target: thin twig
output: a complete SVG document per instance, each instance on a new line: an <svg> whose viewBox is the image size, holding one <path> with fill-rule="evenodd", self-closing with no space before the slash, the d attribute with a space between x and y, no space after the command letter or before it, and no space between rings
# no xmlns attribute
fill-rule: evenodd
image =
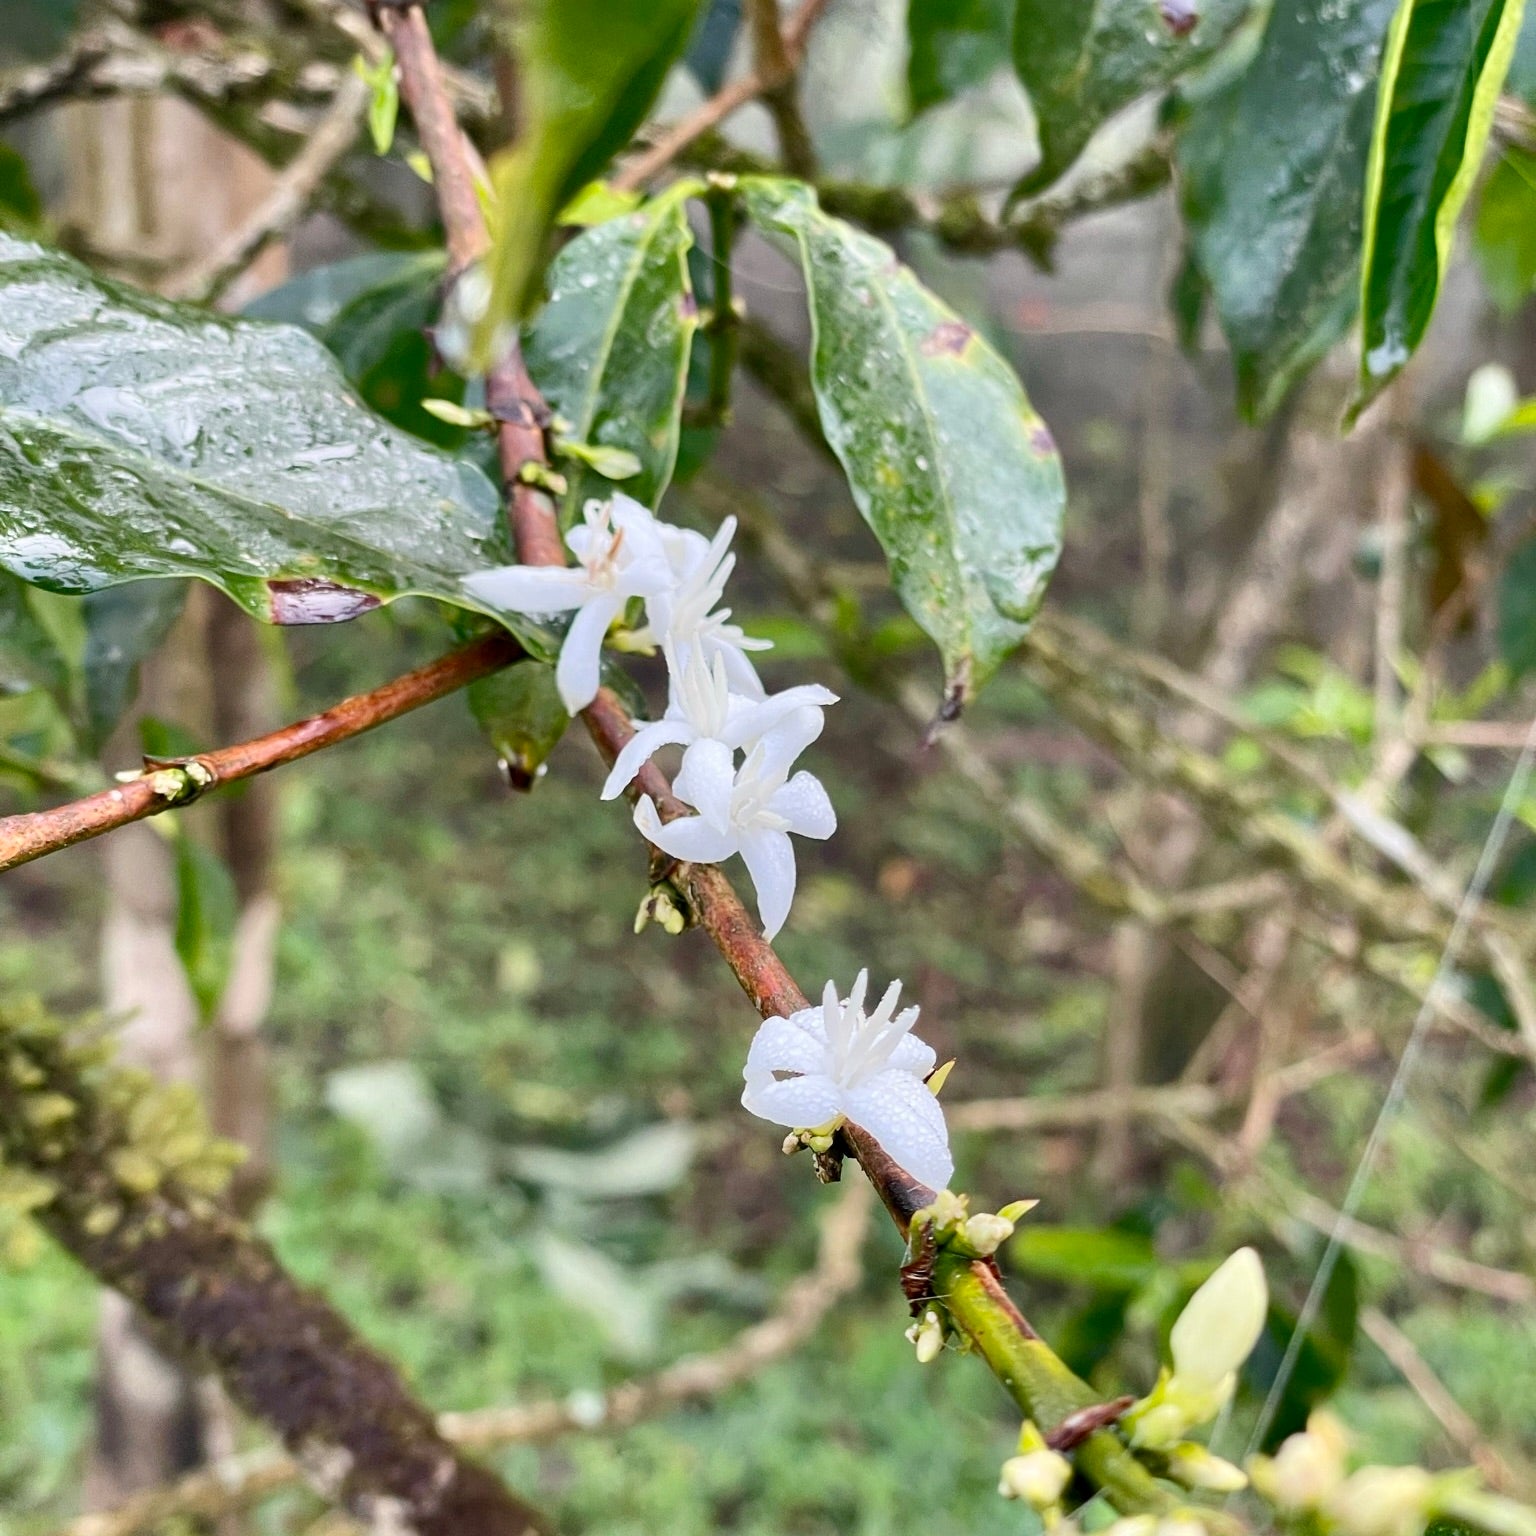
<svg viewBox="0 0 1536 1536"><path fill-rule="evenodd" d="M218 248L168 284L167 296L204 303L214 302L273 241L286 237L315 204L329 175L351 149L357 138L371 89L360 77L350 72L344 76L331 105L298 155L283 169L266 198Z"/></svg>
<svg viewBox="0 0 1536 1536"><path fill-rule="evenodd" d="M773 86L774 82L755 68L727 85L682 121L660 135L650 147L637 156L612 179L620 190L638 190L669 166L692 142ZM783 54L792 71L799 67L811 29L830 0L805 0L800 9L783 29Z"/></svg>
<svg viewBox="0 0 1536 1536"><path fill-rule="evenodd" d="M0 872L58 850L187 803L216 788L263 773L363 733L453 692L516 661L524 652L511 635L496 632L366 693L347 698L329 709L252 740L165 764L150 763L137 778L79 800L46 810L0 818Z"/></svg>
<svg viewBox="0 0 1536 1536"><path fill-rule="evenodd" d="M542 1443L573 1434L620 1430L685 1403L714 1397L745 1381L807 1341L836 1303L855 1289L863 1273L859 1255L868 1229L868 1186L853 1180L822 1215L817 1255L812 1269L788 1285L770 1315L746 1328L717 1350L684 1358L648 1376L621 1383L591 1401L579 1394L518 1405L443 1414L437 1428L446 1440L463 1449L484 1451L516 1444ZM63 1529L58 1536L135 1536L175 1518L209 1519L240 1512L302 1479L303 1470L293 1458L265 1448L200 1470L169 1485L142 1493L114 1509L80 1517Z"/></svg>
<svg viewBox="0 0 1536 1536"><path fill-rule="evenodd" d="M785 169L801 179L812 180L816 171L816 157L811 138L798 104L796 73L797 60L791 60L781 29L778 0L747 0L747 20L753 47L754 74L763 82L762 98L775 124Z"/></svg>

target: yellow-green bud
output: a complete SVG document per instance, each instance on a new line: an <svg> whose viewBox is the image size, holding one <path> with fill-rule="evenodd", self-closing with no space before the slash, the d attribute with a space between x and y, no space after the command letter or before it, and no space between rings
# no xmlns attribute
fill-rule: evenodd
<svg viewBox="0 0 1536 1536"><path fill-rule="evenodd" d="M1241 1367L1259 1339L1267 1314L1268 1294L1261 1262L1252 1247L1238 1249L1196 1291L1173 1326L1170 1342L1175 1376L1188 1384L1216 1388Z"/></svg>
<svg viewBox="0 0 1536 1536"><path fill-rule="evenodd" d="M970 1216L960 1225L959 1234L963 1242L978 1256L985 1257L992 1255L1014 1233L1014 1223L999 1214L981 1212Z"/></svg>
<svg viewBox="0 0 1536 1536"><path fill-rule="evenodd" d="M1097 1536L1156 1536L1159 1524L1157 1516L1149 1514L1138 1514L1119 1518L1099 1532Z"/></svg>
<svg viewBox="0 0 1536 1536"><path fill-rule="evenodd" d="M1345 1536L1419 1536L1428 1514L1434 1482L1429 1473L1418 1467L1367 1466L1355 1471L1326 1501L1325 1510Z"/></svg>
<svg viewBox="0 0 1536 1536"><path fill-rule="evenodd" d="M1040 1202L1038 1198L1032 1199L1020 1199L1009 1203L1000 1208L998 1215L1015 1224L1025 1215L1038 1206Z"/></svg>
<svg viewBox="0 0 1536 1536"><path fill-rule="evenodd" d="M1073 1466L1067 1458L1050 1449L1040 1449L1010 1458L1002 1466L998 1491L1005 1498L1017 1499L1042 1512L1051 1508L1058 1503L1071 1478Z"/></svg>
<svg viewBox="0 0 1536 1536"><path fill-rule="evenodd" d="M1343 1481L1346 1444L1341 1426L1327 1413L1315 1413L1309 1418L1307 1429L1287 1437L1273 1457L1256 1456L1249 1459L1248 1470L1256 1491L1283 1513L1302 1513L1317 1510Z"/></svg>
<svg viewBox="0 0 1536 1536"><path fill-rule="evenodd" d="M921 1320L907 1329L906 1336L915 1346L917 1360L920 1365L927 1364L934 1360L942 1351L944 1339L943 1325L938 1313L932 1309L928 1309Z"/></svg>
<svg viewBox="0 0 1536 1536"><path fill-rule="evenodd" d="M117 1184L132 1194L143 1195L153 1192L161 1183L161 1170L154 1159L138 1148L122 1148L112 1154L109 1161L110 1173Z"/></svg>
<svg viewBox="0 0 1536 1536"><path fill-rule="evenodd" d="M1242 1470L1232 1463L1214 1455L1205 1446L1190 1442L1183 1442L1172 1447L1167 1454L1167 1471L1170 1478L1187 1489L1223 1493L1238 1492L1247 1486L1248 1479Z"/></svg>
<svg viewBox="0 0 1536 1536"><path fill-rule="evenodd" d="M28 1095L23 1104L23 1116L34 1129L43 1130L56 1126L72 1118L76 1113L76 1105L67 1097L57 1092Z"/></svg>

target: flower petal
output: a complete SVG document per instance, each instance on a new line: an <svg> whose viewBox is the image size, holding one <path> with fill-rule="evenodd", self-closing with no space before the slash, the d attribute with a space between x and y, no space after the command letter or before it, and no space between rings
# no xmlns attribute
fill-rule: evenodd
<svg viewBox="0 0 1536 1536"><path fill-rule="evenodd" d="M833 835L837 824L835 811L820 780L808 771L802 770L772 794L768 802L769 809L789 822L789 830L799 835L824 841Z"/></svg>
<svg viewBox="0 0 1536 1536"><path fill-rule="evenodd" d="M932 1072L937 1062L937 1053L933 1048L912 1034L906 1033L891 1050L888 1060L889 1067L925 1078ZM910 1009L910 1013L916 1014L917 1009ZM903 1016L898 1015L898 1023Z"/></svg>
<svg viewBox="0 0 1536 1536"><path fill-rule="evenodd" d="M642 796L636 803L634 816L635 824L647 840L674 858L688 863L718 863L737 851L735 839L711 827L700 817L684 817L663 823L650 796Z"/></svg>
<svg viewBox="0 0 1536 1536"><path fill-rule="evenodd" d="M836 1084L829 1077L805 1075L779 1080L770 1077L752 1082L743 1090L741 1102L752 1114L776 1124L792 1128L820 1126L842 1112L842 1096Z"/></svg>
<svg viewBox="0 0 1536 1536"><path fill-rule="evenodd" d="M605 800L616 798L632 781L642 765L664 746L687 743L693 739L693 731L686 721L664 718L656 722L640 724L635 733L620 751L601 792L601 798Z"/></svg>
<svg viewBox="0 0 1536 1536"><path fill-rule="evenodd" d="M796 884L796 867L794 851L789 836L784 832L753 827L741 832L739 848L753 882L765 938L772 939L783 926L792 905Z"/></svg>
<svg viewBox="0 0 1536 1536"><path fill-rule="evenodd" d="M581 606L592 595L586 571L575 567L513 565L471 573L463 578L462 585L469 594L490 607L501 611L533 615L557 613Z"/></svg>
<svg viewBox="0 0 1536 1536"><path fill-rule="evenodd" d="M705 646L723 657L730 685L733 691L752 699L762 699L765 695L765 688L753 665L736 639L717 635L711 636L705 635L704 640ZM771 642L750 641L750 649L771 649Z"/></svg>
<svg viewBox="0 0 1536 1536"><path fill-rule="evenodd" d="M943 1111L921 1079L905 1071L887 1069L845 1095L844 1111L850 1119L874 1136L886 1152L913 1177L936 1190L946 1187L955 1173Z"/></svg>
<svg viewBox="0 0 1536 1536"><path fill-rule="evenodd" d="M608 628L623 606L623 599L613 594L605 593L591 598L580 607L572 621L562 646L556 669L557 690L569 713L574 716L587 706L596 696L600 683L602 643Z"/></svg>
<svg viewBox="0 0 1536 1536"><path fill-rule="evenodd" d="M756 700L740 694L731 695L729 719L720 737L734 748L744 749L752 745L794 710L804 707L824 708L837 702L837 695L819 685L798 685L764 699Z"/></svg>
<svg viewBox="0 0 1536 1536"><path fill-rule="evenodd" d="M674 791L679 798L699 811L706 821L723 834L731 827L731 801L735 778L734 754L723 742L707 738L694 741L685 752L680 770L674 782Z"/></svg>
<svg viewBox="0 0 1536 1536"><path fill-rule="evenodd" d="M742 1076L748 1081L770 1076L776 1071L826 1075L829 1065L827 1044L824 1033L818 1033L811 1021L820 1019L820 1010L809 1009L798 1012L790 1018L774 1017L763 1022L751 1043Z"/></svg>
<svg viewBox="0 0 1536 1536"><path fill-rule="evenodd" d="M824 713L820 708L802 707L791 711L783 720L762 735L756 746L759 757L759 776L765 780L782 783L796 759L821 734L824 724Z"/></svg>

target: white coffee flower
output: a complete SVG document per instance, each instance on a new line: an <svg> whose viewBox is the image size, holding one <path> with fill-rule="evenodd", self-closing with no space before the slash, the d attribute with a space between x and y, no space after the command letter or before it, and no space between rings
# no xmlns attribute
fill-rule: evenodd
<svg viewBox="0 0 1536 1536"><path fill-rule="evenodd" d="M724 519L712 540L692 530L661 524L661 535L674 579L647 604L648 629L657 643L672 642L682 648L698 642L711 665L717 655L723 659L731 689L747 698L762 699L764 688L746 652L771 648L771 642L746 636L739 626L729 622L731 609L712 611L721 598L737 557L727 552L738 522L730 515Z"/></svg>
<svg viewBox="0 0 1536 1536"><path fill-rule="evenodd" d="M695 743L714 740L733 750L748 750L796 709L821 708L837 702L837 696L820 685L797 685L770 697L750 698L731 690L725 653L717 649L711 654L703 641L696 638L684 648L669 639L664 647L669 672L669 703L661 719L652 723L635 722L636 733L620 752L601 793L604 799L616 798L631 781L644 763L665 745L681 745L691 751Z"/></svg>
<svg viewBox="0 0 1536 1536"><path fill-rule="evenodd" d="M1268 1308L1268 1294L1262 1264L1254 1249L1247 1247L1238 1249L1198 1288L1173 1325L1170 1342L1175 1378L1189 1387L1205 1387L1219 1392L1247 1360L1262 1332Z"/></svg>
<svg viewBox="0 0 1536 1536"><path fill-rule="evenodd" d="M803 706L794 710L758 740L739 769L732 749L721 741L701 740L694 744L674 784L675 793L700 814L663 823L650 796L642 796L635 806L635 824L649 841L674 858L693 863L718 863L738 852L743 857L754 884L765 936L771 939L783 925L792 904L796 883L796 864L790 833L825 841L836 830L836 816L821 781L805 770L788 777L791 765L822 729L822 710Z"/></svg>
<svg viewBox="0 0 1536 1536"><path fill-rule="evenodd" d="M471 595L496 610L539 616L575 610L560 653L555 676L562 701L572 716L590 704L599 689L602 645L607 631L633 597L652 598L671 588L673 575L657 522L645 507L619 492L608 503L588 501L582 523L572 529L565 540L579 562L575 567L515 565L471 574L462 583Z"/></svg>
<svg viewBox="0 0 1536 1536"><path fill-rule="evenodd" d="M869 972L861 970L845 1003L839 1001L834 983L827 982L821 1005L764 1021L752 1043L743 1074L746 1083L741 1102L752 1114L787 1127L819 1127L849 1119L871 1134L900 1166L925 1185L942 1191L954 1173L943 1112L924 1080L936 1063L935 1051L910 1033L920 1011L916 1006L896 1013L901 983L893 983L872 1013L864 1014Z"/></svg>

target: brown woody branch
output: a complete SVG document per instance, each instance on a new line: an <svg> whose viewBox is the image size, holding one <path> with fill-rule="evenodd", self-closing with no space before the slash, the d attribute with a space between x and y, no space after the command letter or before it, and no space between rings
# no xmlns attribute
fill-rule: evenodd
<svg viewBox="0 0 1536 1536"><path fill-rule="evenodd" d="M431 1536L537 1536L547 1524L485 1469L460 1457L440 1434L430 1413L411 1396L393 1365L363 1342L339 1313L288 1275L271 1250L213 1194L227 1180L229 1160L185 1101L102 1064L97 1047L71 1045L59 1025L31 1006L0 1007L0 1148L7 1170L36 1182L36 1218L82 1266L129 1299L164 1347L193 1369L216 1374L237 1404L275 1428L311 1483L367 1524Z"/></svg>
<svg viewBox="0 0 1536 1536"><path fill-rule="evenodd" d="M592 1404L573 1403L570 1395L517 1405L443 1414L437 1421L440 1434L458 1448L485 1451L517 1444L545 1443L569 1434L617 1431L686 1403L710 1399L747 1380L809 1339L835 1304L855 1288L861 1276L860 1250L867 1230L868 1203L864 1186L850 1181L843 1196L823 1213L815 1262L807 1272L789 1284L770 1315L747 1327L718 1350L686 1357L649 1375L615 1385ZM293 1457L265 1449L191 1474L175 1483L149 1491L112 1510L80 1517L63 1530L59 1536L135 1536L179 1517L215 1518L242 1511L303 1478L303 1469Z"/></svg>
<svg viewBox="0 0 1536 1536"><path fill-rule="evenodd" d="M143 773L128 782L52 809L0 818L0 872L187 803L219 787L258 775L363 733L458 690L514 662L525 653L509 634L496 632L366 693L350 697L322 712L251 740L171 763L148 763Z"/></svg>

